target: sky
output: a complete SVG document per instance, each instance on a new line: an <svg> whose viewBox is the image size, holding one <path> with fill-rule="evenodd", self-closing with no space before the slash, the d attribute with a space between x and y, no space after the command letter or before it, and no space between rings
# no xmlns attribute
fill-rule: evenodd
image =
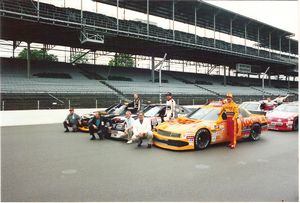
<svg viewBox="0 0 300 203"><path fill-rule="evenodd" d="M296 34L294 38L298 40L299 36L299 32L298 23L299 17L298 13L299 9L299 1L226 1L222 1L205 1L209 3L220 7L240 14L254 19L268 24L276 27Z"/></svg>

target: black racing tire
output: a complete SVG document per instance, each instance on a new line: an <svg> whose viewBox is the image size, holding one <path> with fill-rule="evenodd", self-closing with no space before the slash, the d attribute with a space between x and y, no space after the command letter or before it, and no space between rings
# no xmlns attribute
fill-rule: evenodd
<svg viewBox="0 0 300 203"><path fill-rule="evenodd" d="M206 149L209 145L211 141L211 137L210 132L206 129L201 129L196 133L194 142L195 150L202 150Z"/></svg>
<svg viewBox="0 0 300 203"><path fill-rule="evenodd" d="M293 131L298 131L299 122L298 121L298 117L294 119L293 126Z"/></svg>
<svg viewBox="0 0 300 203"><path fill-rule="evenodd" d="M260 139L261 132L261 128L260 124L256 123L254 123L251 128L250 135L249 134L249 139L252 141L256 141Z"/></svg>

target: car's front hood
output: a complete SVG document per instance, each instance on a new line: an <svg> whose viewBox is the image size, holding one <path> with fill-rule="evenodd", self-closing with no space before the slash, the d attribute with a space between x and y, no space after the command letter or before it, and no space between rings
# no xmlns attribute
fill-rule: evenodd
<svg viewBox="0 0 300 203"><path fill-rule="evenodd" d="M157 126L157 129L166 131L180 133L189 132L193 132L199 129L199 128L211 125L211 122L207 121L195 120L187 118L177 118L163 123Z"/></svg>
<svg viewBox="0 0 300 203"><path fill-rule="evenodd" d="M278 111L275 111L267 113L267 117L268 119L273 118L287 119L290 118L294 117L298 115L298 113L294 112L286 112Z"/></svg>

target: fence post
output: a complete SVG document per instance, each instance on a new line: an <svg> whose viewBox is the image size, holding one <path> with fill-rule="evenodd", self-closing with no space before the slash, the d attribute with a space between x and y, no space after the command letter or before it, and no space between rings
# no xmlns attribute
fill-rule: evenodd
<svg viewBox="0 0 300 203"><path fill-rule="evenodd" d="M2 102L2 110L3 112L5 108L4 107L5 103L3 99Z"/></svg>
<svg viewBox="0 0 300 203"><path fill-rule="evenodd" d="M37 108L39 111L40 107L40 102L41 101L37 100Z"/></svg>
<svg viewBox="0 0 300 203"><path fill-rule="evenodd" d="M68 105L70 110L71 105L70 104L70 100L68 100Z"/></svg>
<svg viewBox="0 0 300 203"><path fill-rule="evenodd" d="M96 110L98 108L97 105L97 98L96 101Z"/></svg>

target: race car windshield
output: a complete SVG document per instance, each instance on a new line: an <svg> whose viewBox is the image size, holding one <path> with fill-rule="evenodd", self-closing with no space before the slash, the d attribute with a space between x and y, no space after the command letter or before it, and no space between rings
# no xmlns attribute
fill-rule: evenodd
<svg viewBox="0 0 300 203"><path fill-rule="evenodd" d="M215 108L202 108L200 109L196 111L195 111L186 117L193 119L202 120L217 120L218 118L218 114L220 110Z"/></svg>
<svg viewBox="0 0 300 203"><path fill-rule="evenodd" d="M283 105L285 104L279 106L274 110L278 111L289 112L298 112L298 105Z"/></svg>
<svg viewBox="0 0 300 203"><path fill-rule="evenodd" d="M123 106L118 106L109 110L107 113L110 114L115 114L116 115L117 114L121 114L123 111L124 113L124 111L126 107L125 105L121 105Z"/></svg>
<svg viewBox="0 0 300 203"><path fill-rule="evenodd" d="M252 111L257 110L260 104L254 103L243 103L243 105L242 103L240 107L242 107L246 109L251 111L252 109Z"/></svg>
<svg viewBox="0 0 300 203"><path fill-rule="evenodd" d="M164 107L162 106L154 106L154 107L147 109L149 110L145 112L144 115L144 116L148 117L152 117L159 113L159 111Z"/></svg>

